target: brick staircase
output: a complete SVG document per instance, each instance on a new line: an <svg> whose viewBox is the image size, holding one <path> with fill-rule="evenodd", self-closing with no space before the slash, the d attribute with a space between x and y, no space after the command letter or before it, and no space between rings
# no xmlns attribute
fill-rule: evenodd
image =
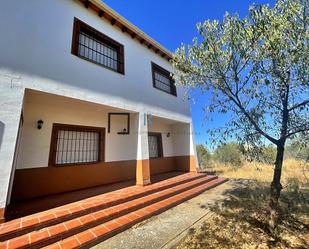
<svg viewBox="0 0 309 249"><path fill-rule="evenodd" d="M199 173L187 173L150 185L144 187L138 186L134 186L103 194L65 205L8 222L0 225L0 249L19 248L78 248L89 247L98 243L126 229L139 222L168 209L226 181L226 179Z"/></svg>

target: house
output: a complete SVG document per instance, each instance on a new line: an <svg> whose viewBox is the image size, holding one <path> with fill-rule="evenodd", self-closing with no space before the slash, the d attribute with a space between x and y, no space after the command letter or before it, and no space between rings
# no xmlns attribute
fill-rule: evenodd
<svg viewBox="0 0 309 249"><path fill-rule="evenodd" d="M137 185L150 185L152 176L176 170L191 172L195 172L197 167L189 102L183 98L183 89L176 86L172 78L171 53L161 45L111 9L99 0L67 0L39 1L35 0L19 1L2 1L0 12L0 106L0 217L3 222L5 209L10 202L20 201L117 182L135 179Z"/></svg>
<svg viewBox="0 0 309 249"><path fill-rule="evenodd" d="M226 179L197 172L198 165L196 161L192 122L188 100L183 98L184 90L176 86L172 78L171 53L99 0L60 0L46 1L32 0L22 1L3 1L0 11L0 131L0 224L0 248L88 248L130 227L139 222L168 209L226 181Z"/></svg>

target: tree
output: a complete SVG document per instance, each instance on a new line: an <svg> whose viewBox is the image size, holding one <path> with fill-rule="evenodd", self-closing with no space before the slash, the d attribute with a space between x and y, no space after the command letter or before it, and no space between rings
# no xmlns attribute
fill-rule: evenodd
<svg viewBox="0 0 309 249"><path fill-rule="evenodd" d="M203 166L202 167L208 166L207 165L209 162L211 158L211 154L210 153L204 145L200 144L199 144L197 145L196 146L197 154L199 159L199 163Z"/></svg>
<svg viewBox="0 0 309 249"><path fill-rule="evenodd" d="M227 164L229 164L235 168L241 166L242 164L242 156L241 151L238 144L231 142L229 143L225 143L218 146L214 152L214 157L213 155L214 160L218 161L226 165Z"/></svg>
<svg viewBox="0 0 309 249"><path fill-rule="evenodd" d="M286 141L299 133L305 133L309 131L309 93L308 40L309 36L308 23L308 14L309 0L278 0L272 9L267 5L251 5L248 16L242 19L237 15L226 14L222 22L215 20L197 24L198 33L201 37L193 39L193 44L189 46L183 44L176 51L173 58L173 63L176 81L187 90L188 95L207 92L211 97L206 109L207 113L211 115L215 112L223 113L230 117L225 126L210 131L210 135L219 136L224 140L233 135L242 144L255 144L267 139L276 147L276 157L273 177L270 189L270 228L273 232L277 224L279 212L279 199L282 186L280 181Z"/></svg>

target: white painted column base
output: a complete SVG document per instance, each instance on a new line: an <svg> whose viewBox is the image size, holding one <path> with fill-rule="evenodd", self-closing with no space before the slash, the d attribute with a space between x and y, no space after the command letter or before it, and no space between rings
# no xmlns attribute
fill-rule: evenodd
<svg viewBox="0 0 309 249"><path fill-rule="evenodd" d="M150 178L150 165L149 158L148 137L148 133L147 114L145 113L139 113L138 116L138 131L137 150L137 154L136 175L136 184L139 185L147 185L151 183Z"/></svg>
<svg viewBox="0 0 309 249"><path fill-rule="evenodd" d="M18 79L11 78L7 75L0 74L0 144L0 214L0 222L3 221L5 207L8 205L10 197L10 181L11 183L13 178L14 172L14 157L16 144L23 102L24 88L18 84Z"/></svg>

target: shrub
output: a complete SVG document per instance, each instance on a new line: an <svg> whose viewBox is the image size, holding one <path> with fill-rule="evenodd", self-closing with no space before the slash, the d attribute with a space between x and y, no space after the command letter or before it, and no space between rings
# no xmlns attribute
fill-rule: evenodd
<svg viewBox="0 0 309 249"><path fill-rule="evenodd" d="M199 144L196 146L197 154L200 166L203 168L205 168L208 164L209 166L209 163L211 159L211 155L207 148L203 145L201 144Z"/></svg>
<svg viewBox="0 0 309 249"><path fill-rule="evenodd" d="M243 146L241 147L241 151L242 153L246 158L249 162L255 161L257 162L269 164L274 164L276 157L276 152L277 154L276 148L272 145L262 146L258 146L254 145L256 146L246 146L248 147Z"/></svg>
<svg viewBox="0 0 309 249"><path fill-rule="evenodd" d="M294 140L289 144L286 147L286 151L285 155L288 159L289 157L293 158L309 162L309 137L301 137L299 138Z"/></svg>
<svg viewBox="0 0 309 249"><path fill-rule="evenodd" d="M263 147L261 151L261 158L260 156L261 160L260 161L264 163L270 164L274 164L276 158L276 154L277 152L275 147L271 145L269 145L264 147Z"/></svg>
<svg viewBox="0 0 309 249"><path fill-rule="evenodd" d="M232 142L230 143L223 144L219 146L218 146L214 153L213 159L226 165L228 165L228 164L234 167L238 167L242 165L242 156L240 148L238 144Z"/></svg>

